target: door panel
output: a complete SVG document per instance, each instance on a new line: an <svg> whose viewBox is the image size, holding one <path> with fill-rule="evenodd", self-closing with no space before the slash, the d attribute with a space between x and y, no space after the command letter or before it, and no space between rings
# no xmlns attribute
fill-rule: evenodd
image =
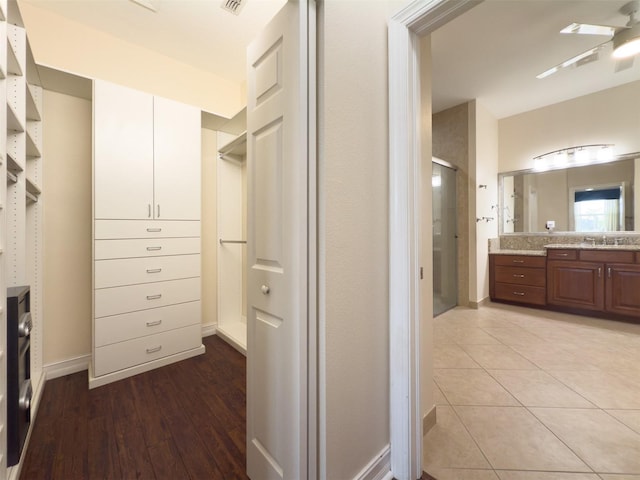
<svg viewBox="0 0 640 480"><path fill-rule="evenodd" d="M253 480L272 479L295 479L307 477L307 260L307 166L308 156L307 147L306 7L303 2L288 2L248 49L247 160L248 197L247 252L248 271L247 294L248 299L247 378L247 473Z"/></svg>
<svg viewBox="0 0 640 480"><path fill-rule="evenodd" d="M604 310L604 287L603 264L587 262L557 261L552 260L547 263L547 304L593 310Z"/></svg>
<svg viewBox="0 0 640 480"><path fill-rule="evenodd" d="M153 197L153 97L149 94L106 82L97 80L94 83L93 107L94 127L94 206L96 219L150 219Z"/></svg>
<svg viewBox="0 0 640 480"><path fill-rule="evenodd" d="M625 315L640 317L640 265L628 264L607 264L606 296L607 311Z"/></svg>
<svg viewBox="0 0 640 480"><path fill-rule="evenodd" d="M199 109L185 104L154 96L154 151L155 155L154 174L154 218L165 220L199 220L201 207L200 187L201 183L201 114Z"/></svg>

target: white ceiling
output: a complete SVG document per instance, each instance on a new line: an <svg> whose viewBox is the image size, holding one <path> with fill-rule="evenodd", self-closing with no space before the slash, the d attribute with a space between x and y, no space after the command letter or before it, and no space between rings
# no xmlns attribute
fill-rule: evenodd
<svg viewBox="0 0 640 480"><path fill-rule="evenodd" d="M285 0L244 0L245 4L238 16L221 9L222 0L148 0L158 11L153 12L128 0L20 0L141 46L235 82L244 82L246 47L261 29L287 1Z"/></svg>
<svg viewBox="0 0 640 480"><path fill-rule="evenodd" d="M487 0L438 30L432 35L433 75L433 110L437 112L476 98L498 118L502 118L640 79L640 58L636 58L633 68L614 74L614 63L610 58L611 48L603 50L598 61L578 67L564 69L544 79L537 79L536 75L608 39L601 36L559 34L560 30L572 22L622 26L629 20L617 10L629 0Z"/></svg>
<svg viewBox="0 0 640 480"><path fill-rule="evenodd" d="M631 69L616 74L607 49L602 52L600 60L577 68L565 69L556 74L541 80L534 78L541 72L604 41L607 37L559 34L560 29L573 22L623 26L629 18L618 13L618 9L628 0L487 0L435 32L432 37L433 69L433 105L436 112L476 98L497 117L501 118L640 79L640 57ZM245 81L245 47L287 0L248 0L239 16L235 16L219 8L223 0L149 0L158 10L154 13L128 0L20 0L45 9L236 82ZM360 0L364 5L375 0Z"/></svg>

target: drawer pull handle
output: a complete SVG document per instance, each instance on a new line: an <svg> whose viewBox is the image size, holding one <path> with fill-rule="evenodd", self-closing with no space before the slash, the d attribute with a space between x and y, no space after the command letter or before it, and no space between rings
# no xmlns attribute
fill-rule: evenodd
<svg viewBox="0 0 640 480"><path fill-rule="evenodd" d="M607 272L609 280L611 277L612 270L611 267L608 267Z"/></svg>
<svg viewBox="0 0 640 480"><path fill-rule="evenodd" d="M513 277L516 278L525 278L525 275L523 274L513 274Z"/></svg>
<svg viewBox="0 0 640 480"><path fill-rule="evenodd" d="M146 351L147 354L150 354L158 352L162 349L162 346L160 344L159 346L151 348L147 348Z"/></svg>
<svg viewBox="0 0 640 480"><path fill-rule="evenodd" d="M147 251L158 251L162 249L162 247L161 246L157 246L155 247L146 247Z"/></svg>
<svg viewBox="0 0 640 480"><path fill-rule="evenodd" d="M146 272L151 274L152 273L159 273L163 270L160 268L156 268L158 269L147 269Z"/></svg>
<svg viewBox="0 0 640 480"><path fill-rule="evenodd" d="M146 231L150 233L157 233L162 231L162 229L160 228L147 228Z"/></svg>
<svg viewBox="0 0 640 480"><path fill-rule="evenodd" d="M601 273L602 269L600 266L598 269L598 278L601 278Z"/></svg>
<svg viewBox="0 0 640 480"><path fill-rule="evenodd" d="M570 254L566 253L557 253L554 255L561 257L566 257Z"/></svg>
<svg viewBox="0 0 640 480"><path fill-rule="evenodd" d="M515 295L521 296L525 296L525 293L523 292L517 292L513 291L515 292L511 292Z"/></svg>
<svg viewBox="0 0 640 480"><path fill-rule="evenodd" d="M524 260L512 260L513 263L525 263Z"/></svg>
<svg viewBox="0 0 640 480"><path fill-rule="evenodd" d="M159 299L163 296L160 294L156 294L158 295L150 295L146 296L147 300L152 300Z"/></svg>
<svg viewBox="0 0 640 480"><path fill-rule="evenodd" d="M160 320L146 322L146 326L148 327L157 326L161 324L162 322L161 318Z"/></svg>

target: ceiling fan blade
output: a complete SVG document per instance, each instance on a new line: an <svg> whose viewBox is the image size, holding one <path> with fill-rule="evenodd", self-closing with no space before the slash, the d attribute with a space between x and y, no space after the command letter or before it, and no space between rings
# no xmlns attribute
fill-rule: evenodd
<svg viewBox="0 0 640 480"><path fill-rule="evenodd" d="M545 78L557 72L562 69L574 66L581 66L599 59L599 51L611 42L607 41L588 50L568 59L561 63L547 70L536 76L536 78L541 79Z"/></svg>
<svg viewBox="0 0 640 480"><path fill-rule="evenodd" d="M597 35L613 36L616 31L619 27L599 25L577 23L573 23L565 27L559 33L570 34Z"/></svg>
<svg viewBox="0 0 640 480"><path fill-rule="evenodd" d="M632 67L633 66L635 57L631 55L631 57L620 59L617 60L615 66L614 70L616 74L617 73L626 70Z"/></svg>

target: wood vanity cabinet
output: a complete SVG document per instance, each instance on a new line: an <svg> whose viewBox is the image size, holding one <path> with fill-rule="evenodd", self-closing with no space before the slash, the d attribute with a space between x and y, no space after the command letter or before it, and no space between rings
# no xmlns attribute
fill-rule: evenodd
<svg viewBox="0 0 640 480"><path fill-rule="evenodd" d="M490 259L490 296L492 300L542 306L546 304L545 273L546 258L541 256L491 254Z"/></svg>
<svg viewBox="0 0 640 480"><path fill-rule="evenodd" d="M632 251L588 250L554 250L547 252L547 304L577 309L613 313L627 316L640 317L640 264L636 263L638 256Z"/></svg>

